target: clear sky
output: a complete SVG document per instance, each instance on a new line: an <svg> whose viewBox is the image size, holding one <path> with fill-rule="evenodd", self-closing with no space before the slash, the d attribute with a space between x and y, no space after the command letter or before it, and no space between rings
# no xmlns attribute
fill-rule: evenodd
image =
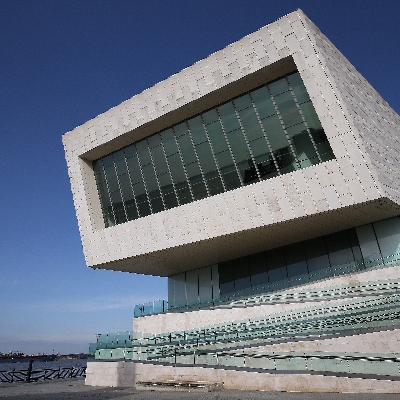
<svg viewBox="0 0 400 400"><path fill-rule="evenodd" d="M61 139L61 135L184 68L297 8L301 8L353 64L396 111L400 114L400 28L400 1L396 0L298 0L206 0L198 1L80 0L0 0L0 204L2 212L0 236L0 351L20 350L26 352L87 352L89 341L95 341L94 334L131 330L134 304L167 297L167 279L109 271L93 270L85 266Z"/></svg>

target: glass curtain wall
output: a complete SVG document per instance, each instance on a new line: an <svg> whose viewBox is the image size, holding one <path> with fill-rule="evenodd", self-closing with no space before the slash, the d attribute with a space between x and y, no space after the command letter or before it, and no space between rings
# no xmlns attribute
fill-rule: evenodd
<svg viewBox="0 0 400 400"><path fill-rule="evenodd" d="M363 259L355 228L344 231L271 250L224 262L218 264L220 291L221 297L237 294L251 289L255 292L265 292L283 289L301 284L363 269Z"/></svg>
<svg viewBox="0 0 400 400"><path fill-rule="evenodd" d="M132 220L256 182L317 164L332 159L334 155L299 73L295 72L176 125L97 160L93 164L106 227Z"/></svg>

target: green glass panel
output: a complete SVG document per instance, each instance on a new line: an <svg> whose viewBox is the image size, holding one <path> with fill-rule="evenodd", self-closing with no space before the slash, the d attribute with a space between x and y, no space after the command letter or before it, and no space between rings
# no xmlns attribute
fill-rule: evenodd
<svg viewBox="0 0 400 400"><path fill-rule="evenodd" d="M293 137L292 141L296 152L297 158L300 164L301 168L305 168L319 163L320 162L317 155L309 135L307 131L303 131L303 133L298 134Z"/></svg>
<svg viewBox="0 0 400 400"><path fill-rule="evenodd" d="M139 195L141 196L136 196L136 201L140 217L143 217L151 214L151 211L149 203L146 195Z"/></svg>
<svg viewBox="0 0 400 400"><path fill-rule="evenodd" d="M119 176L119 183L122 195L125 202L133 199L133 194L131 185L130 180L128 174L124 174Z"/></svg>
<svg viewBox="0 0 400 400"><path fill-rule="evenodd" d="M237 111L240 111L250 107L252 107L252 102L249 94L248 94L241 96L234 100L233 102Z"/></svg>
<svg viewBox="0 0 400 400"><path fill-rule="evenodd" d="M146 139L142 141L136 143L137 154L139 158L141 166L143 167L144 166L151 163L151 160L149 151Z"/></svg>
<svg viewBox="0 0 400 400"><path fill-rule="evenodd" d="M278 165L279 171L282 174L292 172L298 168L295 158L289 147L282 147L282 148L273 152L273 154L275 158Z"/></svg>
<svg viewBox="0 0 400 400"><path fill-rule="evenodd" d="M318 117L315 111L313 104L310 101L308 102L300 105L303 115L309 128L319 130L317 129L322 129L322 127Z"/></svg>
<svg viewBox="0 0 400 400"><path fill-rule="evenodd" d="M231 155L229 151L226 151L221 153L216 154L216 157L220 172L224 181L225 186L227 190L230 190L237 187L242 186L238 175Z"/></svg>
<svg viewBox="0 0 400 400"><path fill-rule="evenodd" d="M142 168L144 177L144 180L149 194L153 191L158 190L158 186L153 166L151 165L147 165Z"/></svg>
<svg viewBox="0 0 400 400"><path fill-rule="evenodd" d="M204 198L208 196L205 184L204 183L202 180L195 179L190 181L192 189L194 199L197 200L203 199Z"/></svg>
<svg viewBox="0 0 400 400"><path fill-rule="evenodd" d="M142 181L142 177L137 157L135 156L134 156L128 159L127 160L128 168L131 181L134 184Z"/></svg>
<svg viewBox="0 0 400 400"><path fill-rule="evenodd" d="M197 161L196 156L192 142L189 135L185 135L187 136L181 136L177 139L184 164L186 164L187 165Z"/></svg>
<svg viewBox="0 0 400 400"><path fill-rule="evenodd" d="M221 179L217 171L215 171L205 175L205 177L209 191L210 195L214 195L220 193L224 191L223 183L222 185Z"/></svg>
<svg viewBox="0 0 400 400"><path fill-rule="evenodd" d="M187 182L180 182L179 184L175 184L175 188L179 201L180 205L185 204L190 202L194 200L193 199Z"/></svg>
<svg viewBox="0 0 400 400"><path fill-rule="evenodd" d="M272 150L277 150L284 147L288 146L288 142L281 124L279 119L277 115L275 115L264 119L263 118L262 122L265 131L267 135Z"/></svg>
<svg viewBox="0 0 400 400"><path fill-rule="evenodd" d="M268 87L272 96L276 96L289 90L289 87L288 83L285 78L283 78L269 84L268 83Z"/></svg>
<svg viewBox="0 0 400 400"><path fill-rule="evenodd" d="M298 103L301 104L311 100L309 96L302 80L299 73L297 72L289 76L288 75L288 80L295 94Z"/></svg>
<svg viewBox="0 0 400 400"><path fill-rule="evenodd" d="M174 126L173 128L174 132L177 137L184 135L187 135L188 131L188 128L186 122L184 122Z"/></svg>
<svg viewBox="0 0 400 400"><path fill-rule="evenodd" d="M147 137L147 141L150 148L151 148L162 145L161 144L161 138L160 134L157 134Z"/></svg>
<svg viewBox="0 0 400 400"><path fill-rule="evenodd" d="M113 192L117 190L118 190L118 183L116 173L114 166L115 165L111 165L105 168L105 173L107 182L108 190L109 192Z"/></svg>
<svg viewBox="0 0 400 400"><path fill-rule="evenodd" d="M126 216L125 211L122 207L122 205L121 205L116 209L114 211L115 219L115 223L118 224L126 222L128 220Z"/></svg>
<svg viewBox="0 0 400 400"><path fill-rule="evenodd" d="M114 162L114 163L116 167L117 173L119 175L126 173L127 169L124 154L123 152L117 152L113 154Z"/></svg>
<svg viewBox="0 0 400 400"><path fill-rule="evenodd" d="M275 101L278 109L280 113L281 117L286 128L293 126L302 122L302 119L298 109L290 91L289 91L275 97Z"/></svg>
<svg viewBox="0 0 400 400"><path fill-rule="evenodd" d="M152 213L155 213L160 212L164 210L164 206L161 197L155 197L150 200L151 203ZM159 195L159 192L158 193Z"/></svg>
<svg viewBox="0 0 400 400"><path fill-rule="evenodd" d="M166 209L169 209L178 206L178 202L172 184L168 186L163 186L161 190L163 197Z"/></svg>
<svg viewBox="0 0 400 400"><path fill-rule="evenodd" d="M169 130L164 131L160 134L162 139L162 141L164 148L165 153L167 157L178 152L178 148L175 139L174 134L172 129L167 129Z"/></svg>
<svg viewBox="0 0 400 400"><path fill-rule="evenodd" d="M332 149L323 129L317 129L319 130L311 129L310 128L312 138L313 138L315 145L316 143L317 150L320 156L322 161L327 161L335 158L334 154L332 150Z"/></svg>
<svg viewBox="0 0 400 400"><path fill-rule="evenodd" d="M168 157L168 162L171 173L172 178L175 184L186 181L186 177L185 174L179 154L175 154L173 155Z"/></svg>
<svg viewBox="0 0 400 400"><path fill-rule="evenodd" d="M160 175L168 172L168 168L163 149L160 145L151 149L153 160L155 167L157 175Z"/></svg>
<svg viewBox="0 0 400 400"><path fill-rule="evenodd" d="M216 170L216 167L214 159L208 141L203 143L196 146L196 150L200 163L202 169L205 175L206 174L212 172Z"/></svg>
<svg viewBox="0 0 400 400"><path fill-rule="evenodd" d="M109 156L105 156L102 160L103 164L103 168L106 168L112 165L113 165L113 156L111 155L107 155Z"/></svg>
<svg viewBox="0 0 400 400"><path fill-rule="evenodd" d="M125 158L128 159L131 157L136 157L136 147L135 145L131 145L123 149L124 155L125 153Z"/></svg>
<svg viewBox="0 0 400 400"><path fill-rule="evenodd" d="M170 176L168 172L158 176L158 180L160 188L161 188L172 185L171 177Z"/></svg>
<svg viewBox="0 0 400 400"><path fill-rule="evenodd" d="M240 163L246 161L250 159L250 154L246 142L240 129L231 132L227 135L230 146L235 159L236 163Z"/></svg>
<svg viewBox="0 0 400 400"><path fill-rule="evenodd" d="M299 134L307 133L307 130L305 125L303 124L305 123L302 123L298 124L289 128L286 128L286 132L289 138L293 138L295 136Z"/></svg>
<svg viewBox="0 0 400 400"><path fill-rule="evenodd" d="M271 99L268 91L265 86L258 89L251 93L251 96L255 105L260 119L268 117L275 114L276 112L274 105Z"/></svg>
<svg viewBox="0 0 400 400"><path fill-rule="evenodd" d="M237 129L240 129L240 125L237 118L232 102L230 102L220 106L218 109L225 132L230 132Z"/></svg>
<svg viewBox="0 0 400 400"><path fill-rule="evenodd" d="M270 152L267 144L264 138L261 138L254 141L249 144L251 148L254 158L256 162L257 169L262 179L270 178L278 175L278 173L274 161Z"/></svg>
<svg viewBox="0 0 400 400"><path fill-rule="evenodd" d="M228 149L228 146L221 126L219 122L219 120L208 125L207 128L208 133L212 146L214 153L218 153L224 151Z"/></svg>
<svg viewBox="0 0 400 400"><path fill-rule="evenodd" d="M212 109L202 114L203 120L205 125L207 125L213 122L218 121L218 114L216 109Z"/></svg>
<svg viewBox="0 0 400 400"><path fill-rule="evenodd" d="M137 210L136 205L133 201L126 204L126 208L127 216L128 220L133 220L138 218L139 216Z"/></svg>
<svg viewBox="0 0 400 400"><path fill-rule="evenodd" d="M256 114L253 108L249 108L239 112L240 119L247 138L250 141L258 138L263 136L263 132L260 125Z"/></svg>
<svg viewBox="0 0 400 400"><path fill-rule="evenodd" d="M206 133L200 116L188 120L188 123L193 141L193 142L196 145L204 142L208 140L207 139Z"/></svg>
<svg viewBox="0 0 400 400"><path fill-rule="evenodd" d="M202 179L201 171L199 166L197 163L193 163L186 166L186 170L189 180L198 179Z"/></svg>

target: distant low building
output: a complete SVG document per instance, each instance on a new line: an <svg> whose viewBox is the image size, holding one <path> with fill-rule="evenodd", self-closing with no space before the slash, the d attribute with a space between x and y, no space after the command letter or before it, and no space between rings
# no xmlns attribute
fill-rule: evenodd
<svg viewBox="0 0 400 400"><path fill-rule="evenodd" d="M135 308L135 332L101 335L92 347L92 361L88 363L87 384L98 385L152 387L199 381L224 384L225 388L308 391L400 392L398 347L399 339L400 216L399 117L393 110L301 10L296 10L174 75L65 134L63 142L86 263L92 267L168 277L168 301L139 305Z"/></svg>

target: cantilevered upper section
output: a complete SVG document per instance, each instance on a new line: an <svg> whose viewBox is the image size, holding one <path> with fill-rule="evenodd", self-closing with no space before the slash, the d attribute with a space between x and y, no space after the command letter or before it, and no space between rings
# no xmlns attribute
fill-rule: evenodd
<svg viewBox="0 0 400 400"><path fill-rule="evenodd" d="M165 276L371 222L399 214L399 135L400 118L348 61L301 11L297 10L213 54L65 134L63 139L71 184L86 261L89 266Z"/></svg>

